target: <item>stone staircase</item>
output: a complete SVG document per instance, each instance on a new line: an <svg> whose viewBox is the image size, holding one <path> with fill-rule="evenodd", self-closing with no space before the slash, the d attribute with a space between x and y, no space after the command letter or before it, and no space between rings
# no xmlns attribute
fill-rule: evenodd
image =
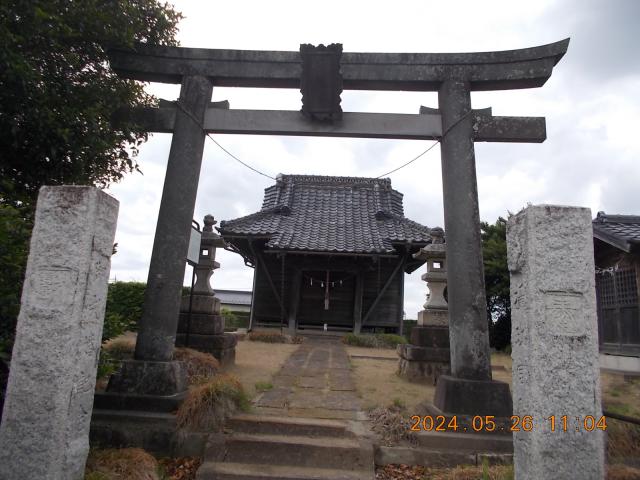
<svg viewBox="0 0 640 480"><path fill-rule="evenodd" d="M365 436L356 434L357 422L321 419L242 414L234 417L227 422L226 434L211 438L205 456L205 461L198 471L197 480L256 480L271 479L294 480L372 480L374 476L373 446Z"/></svg>
<svg viewBox="0 0 640 480"><path fill-rule="evenodd" d="M375 449L375 463L379 465L396 464L422 465L426 467L453 467L463 465L482 465L486 460L490 464L510 464L513 460L513 442L511 434L497 434L461 432L441 432L429 431L416 434L417 445L413 447L399 446L392 447L379 445Z"/></svg>

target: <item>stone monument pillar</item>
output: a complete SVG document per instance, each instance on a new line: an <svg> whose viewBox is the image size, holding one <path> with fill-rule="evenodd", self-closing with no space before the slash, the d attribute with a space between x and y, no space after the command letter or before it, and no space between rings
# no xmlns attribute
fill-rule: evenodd
<svg viewBox="0 0 640 480"><path fill-rule="evenodd" d="M428 283L430 294L423 310L418 313L417 326L411 331L411 344L398 345L399 364L398 373L412 381L425 382L435 385L439 375L450 373L450 357L448 323L448 307L444 294L446 286L446 247L444 241L444 231L438 227L431 230L432 243L423 248L413 257L427 261L427 271L421 278Z"/></svg>
<svg viewBox="0 0 640 480"><path fill-rule="evenodd" d="M508 262L511 278L513 383L514 414L521 420L521 431L514 431L514 457L515 477L521 480L548 478L598 480L604 478L603 422L600 393L592 222L590 210L585 208L540 205L528 207L509 219L507 227ZM532 421L525 431L524 420L527 415Z"/></svg>
<svg viewBox="0 0 640 480"><path fill-rule="evenodd" d="M232 334L224 334L224 318L220 312L220 302L211 286L210 281L215 269L220 268L220 264L215 260L217 248L224 247L225 243L221 236L213 231L213 226L217 223L212 215L206 215L204 219L204 225L201 242L199 261L195 269L196 280L193 290L193 295L187 294L182 297L181 309L176 340L176 346L188 347L213 354L223 365L233 364L235 360L235 347L237 343L237 337Z"/></svg>
<svg viewBox="0 0 640 480"><path fill-rule="evenodd" d="M0 479L15 479L81 480L84 476L84 469L89 447L89 430L106 302L107 288L119 202L94 187L67 186L55 187L45 186L40 189L23 290L0 433Z"/></svg>

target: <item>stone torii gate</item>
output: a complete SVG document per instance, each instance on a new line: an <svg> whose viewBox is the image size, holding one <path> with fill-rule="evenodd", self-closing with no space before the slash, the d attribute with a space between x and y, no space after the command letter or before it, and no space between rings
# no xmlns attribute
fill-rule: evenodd
<svg viewBox="0 0 640 480"><path fill-rule="evenodd" d="M546 139L545 118L492 116L490 109L472 110L470 92L542 87L568 48L569 39L547 45L517 50L477 53L342 53L341 44L324 47L301 46L301 51L261 51L202 49L137 45L134 50L110 51L111 66L122 77L151 82L181 83L178 102L162 102L159 108L134 112L149 131L173 133L149 272L143 316L140 323L135 355L108 390L133 395L179 396L184 388L178 363L172 361L190 227L194 209L206 132L223 133L440 140L448 259L448 286L452 375L439 378L435 405L443 412L479 415L511 415L511 398L506 384L492 381L485 299L474 150L475 141L520 142L542 142ZM438 91L439 109L421 108L420 114L342 113L340 106L341 90L374 90ZM211 103L212 86L302 88L303 111L232 110L225 103Z"/></svg>

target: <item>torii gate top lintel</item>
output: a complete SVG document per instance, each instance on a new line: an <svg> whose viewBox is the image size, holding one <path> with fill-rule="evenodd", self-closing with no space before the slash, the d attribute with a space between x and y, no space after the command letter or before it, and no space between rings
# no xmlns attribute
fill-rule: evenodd
<svg viewBox="0 0 640 480"><path fill-rule="evenodd" d="M569 38L551 44L521 49L489 52L467 53L362 53L344 52L340 60L344 90L363 90L437 91L444 80L454 77L469 82L471 90L478 91L529 88L542 86L550 76L554 67L567 51L569 42ZM181 83L183 76L194 75L210 77L216 86L267 88L299 88L302 69L300 51L267 51L190 48L137 44L133 50L111 50L109 54L112 68L121 76L143 81L170 83Z"/></svg>

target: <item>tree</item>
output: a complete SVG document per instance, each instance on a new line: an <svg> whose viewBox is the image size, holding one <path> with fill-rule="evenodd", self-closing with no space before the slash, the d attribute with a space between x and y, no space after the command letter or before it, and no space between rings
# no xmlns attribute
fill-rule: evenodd
<svg viewBox="0 0 640 480"><path fill-rule="evenodd" d="M154 104L155 99L144 92L142 84L118 77L110 68L107 52L111 48L130 48L137 42L176 45L177 22L182 18L171 6L150 0L3 0L0 5L0 270L0 361L7 356L15 326L28 249L28 244L38 190L43 185L78 184L104 187L139 167L135 159L139 145L147 139L147 134L127 117L114 115L117 111Z"/></svg>
<svg viewBox="0 0 640 480"><path fill-rule="evenodd" d="M510 344L511 329L510 280L507 264L506 231L506 220L500 216L493 225L486 222L481 222L481 229L487 308L487 312L490 325L490 344L497 349L503 349Z"/></svg>
<svg viewBox="0 0 640 480"><path fill-rule="evenodd" d="M145 93L140 82L119 78L110 68L106 51L113 47L131 47L136 42L148 42L156 44L173 44L180 15L167 5L160 5L154 0L84 0L80 2L69 0L5 0L0 7L0 169L0 203L19 205L34 202L40 185L77 184L105 186L122 178L123 174L137 169L135 158L138 146L147 138L147 134L125 116L114 117L114 113L122 108L151 105L155 99Z"/></svg>

